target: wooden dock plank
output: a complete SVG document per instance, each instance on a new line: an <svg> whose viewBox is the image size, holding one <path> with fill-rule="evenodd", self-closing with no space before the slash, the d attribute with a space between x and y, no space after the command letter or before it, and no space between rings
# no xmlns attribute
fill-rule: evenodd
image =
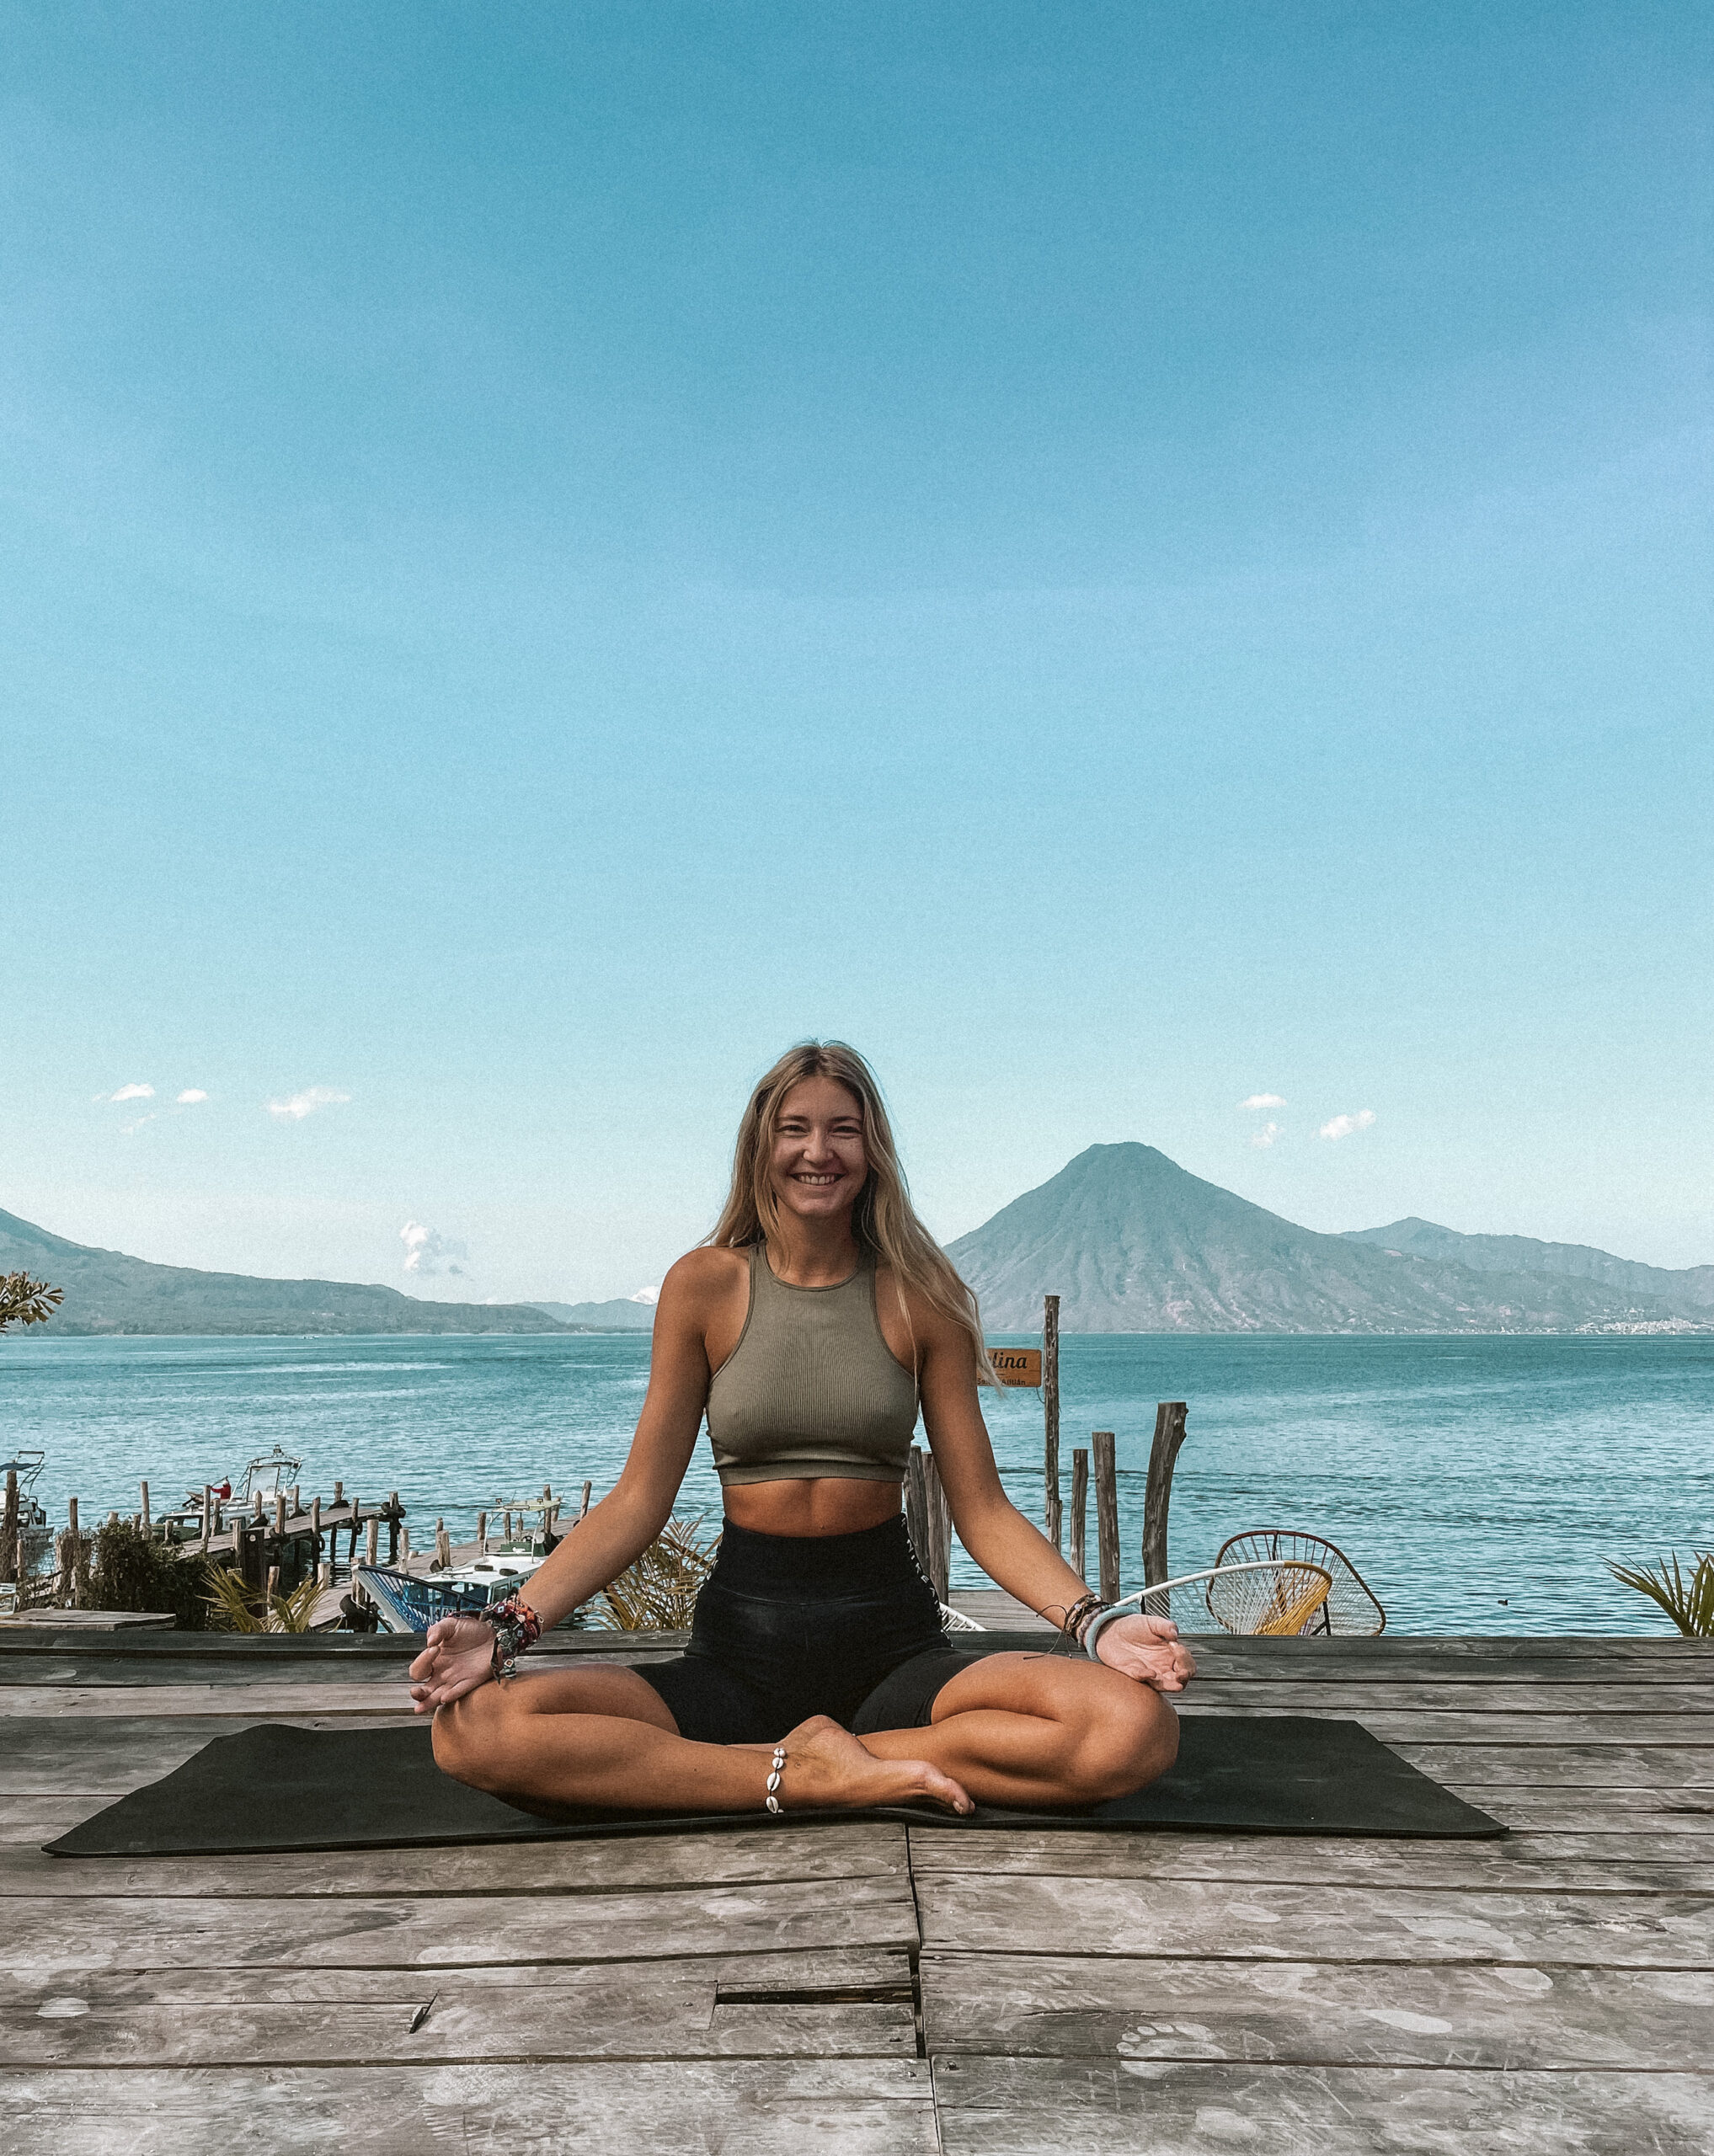
<svg viewBox="0 0 1714 2156"><path fill-rule="evenodd" d="M1693 1839L1639 1845L1633 1837L1517 1835L1499 1841L1434 1843L1253 1835L1231 1838L1158 1831L1124 1836L1069 1829L948 1832L912 1828L910 1842L911 1869L920 1881L942 1872L974 1874L996 1881L1013 1874L1114 1880L1156 1878L1398 1887L1450 1887L1469 1891L1714 1893L1714 1848Z"/></svg>
<svg viewBox="0 0 1714 2156"><path fill-rule="evenodd" d="M841 2156L935 2156L937 2148L929 2065L920 2059L863 2058L803 2061L695 2060L305 2068L286 2073L264 2068L0 2072L0 2109L30 2156L174 2156L212 2140L231 2156L419 2156L437 2148L493 2156L561 2156L568 2150L601 2156L659 2156L663 2150L743 2152L743 2156L802 2156L817 2148Z"/></svg>
<svg viewBox="0 0 1714 2156"><path fill-rule="evenodd" d="M921 1964L925 2028L932 2052L1158 2059L1466 2068L1700 2069L1707 2063L1714 2010L1714 1972L1505 1965L1444 1967L1390 1964L1108 1959L1079 1956L928 1954Z"/></svg>
<svg viewBox="0 0 1714 2156"><path fill-rule="evenodd" d="M980 1873L919 1876L916 1887L925 1950L1188 1957L1215 1956L1263 1961L1563 1962L1589 1967L1714 1967L1714 1897L1498 1892L1242 1882L1012 1876L997 1895Z"/></svg>
<svg viewBox="0 0 1714 2156"><path fill-rule="evenodd" d="M944 2156L1226 2156L1250 2148L1276 2156L1710 2156L1714 2079L1706 2073L1441 2070L962 2057L936 2061L935 2085Z"/></svg>
<svg viewBox="0 0 1714 2156"><path fill-rule="evenodd" d="M325 1967L409 1967L527 1961L546 1965L830 1947L916 1945L918 1927L906 1883L883 1877L841 1881L837 1893L809 1891L798 1881L662 1888L659 1892L582 1894L571 1908L556 1897L528 1894L328 1897L308 1924L302 1901L146 1896L13 1897L4 1907L13 1936L6 1961L19 1982L91 1970L301 1963Z"/></svg>
<svg viewBox="0 0 1714 2156"><path fill-rule="evenodd" d="M0 2054L10 2066L146 2067L271 2064L296 2066L526 2059L917 2056L911 1972L906 1952L854 1954L818 1949L814 1953L610 1963L595 1966L331 1972L287 1970L156 1972L33 1988L0 1996Z"/></svg>
<svg viewBox="0 0 1714 2156"><path fill-rule="evenodd" d="M264 1898L522 1893L563 1895L767 1881L814 1883L863 1878L893 1880L908 1892L908 1857L903 1826L829 1821L800 1828L733 1828L659 1836L446 1847L155 1858L55 1859L32 1847L0 1848L0 1897L25 1896Z"/></svg>

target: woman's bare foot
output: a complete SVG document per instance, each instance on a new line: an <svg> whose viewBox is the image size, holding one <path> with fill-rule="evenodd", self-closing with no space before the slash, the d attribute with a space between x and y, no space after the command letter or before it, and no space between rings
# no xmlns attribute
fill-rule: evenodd
<svg viewBox="0 0 1714 2156"><path fill-rule="evenodd" d="M926 1761L878 1759L850 1732L827 1716L814 1716L801 1724L782 1740L787 1757L779 1791L782 1811L865 1808L903 1804L924 1796L963 1815L974 1810L973 1801L959 1784Z"/></svg>

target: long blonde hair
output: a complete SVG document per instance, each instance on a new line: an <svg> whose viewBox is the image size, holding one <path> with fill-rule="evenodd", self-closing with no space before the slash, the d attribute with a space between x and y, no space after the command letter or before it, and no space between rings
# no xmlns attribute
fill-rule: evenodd
<svg viewBox="0 0 1714 2156"><path fill-rule="evenodd" d="M708 1241L716 1246L741 1248L781 1235L780 1209L771 1183L772 1155L782 1105L790 1091L805 1079L825 1077L848 1091L860 1105L868 1174L852 1209L852 1226L859 1246L890 1267L908 1326L907 1288L961 1328L970 1342L979 1384L998 1384L984 1341L976 1298L917 1216L912 1206L878 1081L862 1055L845 1043L808 1041L793 1046L758 1081L742 1117L734 1151L730 1192Z"/></svg>

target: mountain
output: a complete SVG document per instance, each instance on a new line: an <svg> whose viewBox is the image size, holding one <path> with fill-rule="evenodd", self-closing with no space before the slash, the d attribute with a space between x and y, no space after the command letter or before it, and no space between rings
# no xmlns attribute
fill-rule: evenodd
<svg viewBox="0 0 1714 2156"><path fill-rule="evenodd" d="M540 1302L530 1305L574 1331L651 1331L655 1306L627 1299L580 1303Z"/></svg>
<svg viewBox="0 0 1714 2156"><path fill-rule="evenodd" d="M1546 1241L1524 1236L1465 1234L1412 1216L1381 1228L1347 1231L1347 1237L1398 1252L1453 1262L1476 1272L1526 1273L1593 1281L1625 1298L1662 1302L1679 1315L1702 1319L1714 1318L1714 1264L1674 1271L1624 1259L1592 1246Z"/></svg>
<svg viewBox="0 0 1714 2156"><path fill-rule="evenodd" d="M58 1334L318 1334L518 1332L552 1333L563 1329L534 1306L452 1304L418 1300L384 1287L312 1280L282 1280L158 1265L116 1252L77 1245L0 1210L0 1272L24 1269L64 1290L64 1300L55 1317L33 1331Z"/></svg>
<svg viewBox="0 0 1714 2156"><path fill-rule="evenodd" d="M1039 1330L1044 1292L1061 1295L1061 1329L1075 1332L1494 1332L1600 1330L1670 1324L1679 1315L1663 1301L1582 1277L1489 1269L1302 1228L1186 1171L1151 1146L1134 1143L1091 1146L1052 1178L949 1246L949 1255L980 1299L985 1324L994 1332Z"/></svg>

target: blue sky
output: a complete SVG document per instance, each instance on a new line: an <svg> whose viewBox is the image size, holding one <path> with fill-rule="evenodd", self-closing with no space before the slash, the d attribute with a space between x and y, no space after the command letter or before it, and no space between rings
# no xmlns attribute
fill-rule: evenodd
<svg viewBox="0 0 1714 2156"><path fill-rule="evenodd" d="M0 8L0 641L5 677L3 1204L69 1235L168 1261L497 1296L628 1293L707 1228L746 1086L784 1043L813 1032L857 1041L888 1084L924 1212L951 1237L1097 1139L1145 1139L1198 1172L1317 1228L1399 1217L1593 1241L1668 1264L1714 1261L1708 590L1710 31L1696 5L785 6L56 5ZM403 1270L409 1223L466 1248L461 1275Z"/></svg>

